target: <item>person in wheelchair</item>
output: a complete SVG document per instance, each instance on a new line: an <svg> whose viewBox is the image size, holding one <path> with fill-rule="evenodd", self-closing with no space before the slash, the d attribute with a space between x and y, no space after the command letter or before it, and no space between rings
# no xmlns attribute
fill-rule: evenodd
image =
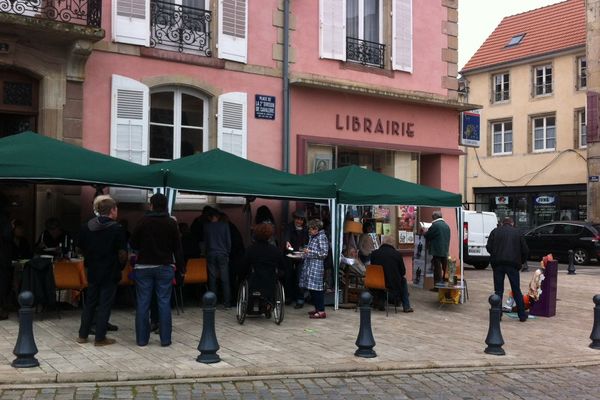
<svg viewBox="0 0 600 400"><path fill-rule="evenodd" d="M258 300L260 314L264 314L269 319L274 306L276 284L279 274L284 272L284 260L282 251L268 242L274 232L274 227L272 223L259 223L254 230L254 237L255 241L246 251L243 264L243 269L249 285L249 291L248 310L254 310L254 301ZM260 296L255 294L260 292Z"/></svg>

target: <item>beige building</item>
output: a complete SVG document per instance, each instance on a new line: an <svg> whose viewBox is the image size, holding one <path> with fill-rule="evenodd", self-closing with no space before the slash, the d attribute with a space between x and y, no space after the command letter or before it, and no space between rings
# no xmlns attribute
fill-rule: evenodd
<svg viewBox="0 0 600 400"><path fill-rule="evenodd" d="M508 17L503 20L461 71L464 85L463 94L468 102L482 105L480 112L480 147L465 147L465 156L461 157L461 185L464 200L471 209L496 212L499 217L510 216L515 219L516 225L524 229L555 220L586 220L587 155L586 150L586 57L585 13L584 0L569 0L564 2Z"/></svg>

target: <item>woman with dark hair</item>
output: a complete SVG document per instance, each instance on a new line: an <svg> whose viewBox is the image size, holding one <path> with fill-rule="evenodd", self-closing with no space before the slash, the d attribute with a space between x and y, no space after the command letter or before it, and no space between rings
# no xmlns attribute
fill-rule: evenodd
<svg viewBox="0 0 600 400"><path fill-rule="evenodd" d="M271 224L275 229L275 220L273 215L269 208L265 205L261 205L256 211L255 220L255 225L264 224L262 223ZM277 246L277 241L275 237L275 231L274 228L271 236L268 240L270 244Z"/></svg>
<svg viewBox="0 0 600 400"><path fill-rule="evenodd" d="M268 317L273 306L274 300L275 285L278 272L284 271L283 254L276 246L271 245L268 241L273 234L273 224L267 223L261 223L256 226L254 230L254 235L255 241L247 250L244 258L243 267L245 274L248 278L250 292L259 291L266 302L266 307L265 311Z"/></svg>

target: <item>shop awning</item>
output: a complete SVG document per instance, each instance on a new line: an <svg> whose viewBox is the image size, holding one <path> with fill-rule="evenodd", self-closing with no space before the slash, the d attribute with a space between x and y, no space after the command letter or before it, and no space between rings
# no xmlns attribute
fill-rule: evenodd
<svg viewBox="0 0 600 400"><path fill-rule="evenodd" d="M163 182L162 175L143 166L93 151L36 133L29 131L0 139L0 180L9 181L25 181L35 183L88 184L142 188L161 187Z"/></svg>
<svg viewBox="0 0 600 400"><path fill-rule="evenodd" d="M339 204L362 205L407 205L437 207L461 207L461 195L401 180L356 166L350 166L307 175L338 186L336 199Z"/></svg>
<svg viewBox="0 0 600 400"><path fill-rule="evenodd" d="M186 191L229 196L251 196L268 198L311 199L319 200L332 198L335 192L333 184L311 177L291 174L253 162L218 149L208 151L170 161L145 167L152 171L161 171L165 173L164 186L182 191Z"/></svg>

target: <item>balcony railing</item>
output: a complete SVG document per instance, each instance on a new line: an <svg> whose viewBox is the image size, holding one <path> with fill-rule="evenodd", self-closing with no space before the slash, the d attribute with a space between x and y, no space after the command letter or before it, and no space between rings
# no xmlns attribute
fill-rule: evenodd
<svg viewBox="0 0 600 400"><path fill-rule="evenodd" d="M350 37L347 37L346 48L346 60L360 63L364 65L369 65L376 66L380 68L384 68L385 45L375 42L368 41Z"/></svg>
<svg viewBox="0 0 600 400"><path fill-rule="evenodd" d="M192 53L209 57L212 55L210 47L210 24L212 17L211 12L206 10L180 5L168 2L153 0L151 3L151 31L150 46L157 48L173 48L180 52Z"/></svg>
<svg viewBox="0 0 600 400"><path fill-rule="evenodd" d="M101 28L101 8L102 0L0 0L0 13L5 13L14 14L75 24L98 28Z"/></svg>

